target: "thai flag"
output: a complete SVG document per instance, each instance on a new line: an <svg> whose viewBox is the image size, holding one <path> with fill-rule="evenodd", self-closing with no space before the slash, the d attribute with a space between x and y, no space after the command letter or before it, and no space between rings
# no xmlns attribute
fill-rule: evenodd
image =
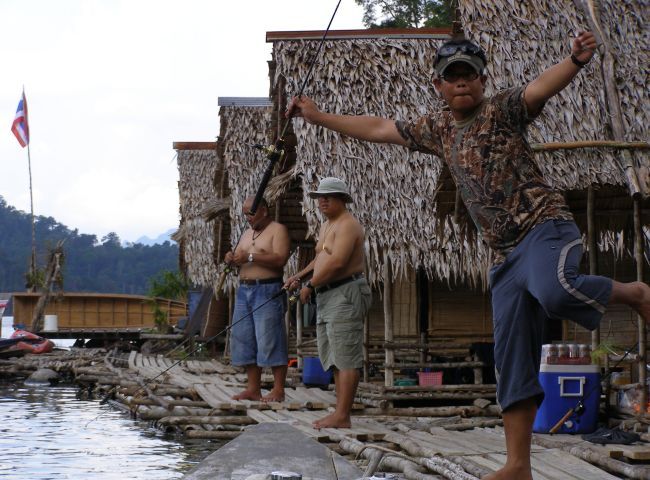
<svg viewBox="0 0 650 480"><path fill-rule="evenodd" d="M28 121L27 104L24 92L18 106L15 117L11 129L21 146L24 147L29 144L29 132Z"/></svg>

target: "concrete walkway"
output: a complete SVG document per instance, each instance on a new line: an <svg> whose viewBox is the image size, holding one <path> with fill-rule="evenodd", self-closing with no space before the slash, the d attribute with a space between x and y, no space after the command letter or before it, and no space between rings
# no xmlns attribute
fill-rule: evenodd
<svg viewBox="0 0 650 480"><path fill-rule="evenodd" d="M362 471L342 457L286 423L264 423L248 427L244 433L209 456L183 478L187 480L245 480L254 475L269 474L275 471L289 471L302 474L303 480L354 480L362 477Z"/></svg>

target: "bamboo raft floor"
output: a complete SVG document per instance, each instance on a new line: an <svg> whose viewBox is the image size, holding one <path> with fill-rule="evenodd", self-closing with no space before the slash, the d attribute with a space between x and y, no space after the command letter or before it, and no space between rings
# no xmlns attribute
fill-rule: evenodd
<svg viewBox="0 0 650 480"><path fill-rule="evenodd" d="M214 409L241 410L248 417L259 424L272 423L286 423L313 440L324 443L339 442L344 439L352 439L363 442L387 442L397 447L408 442L432 454L447 458L463 458L488 471L498 470L505 463L506 457L505 439L502 428L476 428L464 431L454 431L433 427L427 431L403 429L400 433L388 427L383 416L381 422L369 415L364 417L363 406L358 405L353 417L351 428L315 430L311 424L335 406L336 399L334 393L316 388L297 387L285 389L285 402L267 402L245 400L233 401L232 396L243 389L244 385L237 377L235 369L215 360L205 361L188 361L171 368L175 361L161 356L148 356L132 352L129 358L129 368L145 378L152 378L169 369L163 376L165 382L180 387L193 390ZM569 453L561 448L549 448L533 444L531 458L535 480L613 480L619 478ZM618 446L602 447L583 441L579 436L565 435L536 435L537 438L550 437L555 444L564 446L581 445L585 448L613 458L622 458L624 449L630 452L633 448ZM650 449L643 445L638 447L637 458L644 459L650 457ZM650 466L640 466L642 473L634 478L650 478Z"/></svg>

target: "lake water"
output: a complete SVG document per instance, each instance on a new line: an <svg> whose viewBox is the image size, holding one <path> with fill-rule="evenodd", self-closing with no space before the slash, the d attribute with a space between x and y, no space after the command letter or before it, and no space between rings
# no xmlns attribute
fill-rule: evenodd
<svg viewBox="0 0 650 480"><path fill-rule="evenodd" d="M164 434L146 422L133 420L127 415L97 401L78 400L76 386L28 386L21 381L11 382L0 379L0 478L11 480L87 479L118 480L134 479L143 480L159 480L179 478L221 445L203 440L192 441Z"/></svg>

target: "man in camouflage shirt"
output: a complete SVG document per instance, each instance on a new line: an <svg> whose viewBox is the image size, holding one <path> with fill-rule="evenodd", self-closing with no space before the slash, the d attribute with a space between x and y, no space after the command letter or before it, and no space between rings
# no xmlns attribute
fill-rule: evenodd
<svg viewBox="0 0 650 480"><path fill-rule="evenodd" d="M490 272L495 345L495 365L498 376L497 398L502 408L508 457L504 468L484 478L531 480L530 449L533 421L544 394L538 380L543 326L549 319L569 318L590 329L597 328L607 305L625 303L650 323L650 287L642 282L621 283L604 277L578 274L582 248L581 236L562 196L545 182L525 137L526 126L539 114L547 100L565 88L593 55L597 42L591 32L581 32L573 41L571 54L526 85L503 91L489 98L484 97L486 56L480 47L466 40L446 42L439 49L434 63L437 75L433 82L448 108L409 122L395 121L378 117L337 115L321 112L309 97L294 98L288 107L310 122L361 140L395 144L436 155L447 163L469 213L485 241L496 252L496 261Z"/></svg>

